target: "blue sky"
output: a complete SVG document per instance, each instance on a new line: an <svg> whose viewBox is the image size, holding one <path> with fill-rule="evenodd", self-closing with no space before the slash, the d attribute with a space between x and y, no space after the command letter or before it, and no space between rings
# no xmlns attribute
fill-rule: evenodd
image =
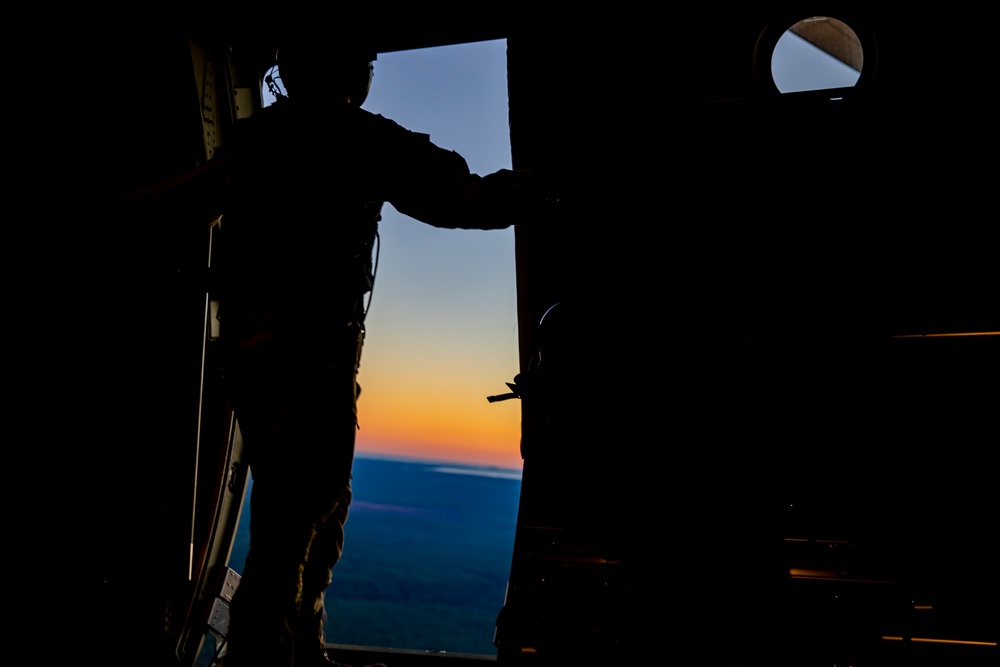
<svg viewBox="0 0 1000 667"><path fill-rule="evenodd" d="M786 32L777 42L771 59L772 75L779 90L783 92L792 92L854 86L859 79L861 73L837 60L791 32Z"/></svg>

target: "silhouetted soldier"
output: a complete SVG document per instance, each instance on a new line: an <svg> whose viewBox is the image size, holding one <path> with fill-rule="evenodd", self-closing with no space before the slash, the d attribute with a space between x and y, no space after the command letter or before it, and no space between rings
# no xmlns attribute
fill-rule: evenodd
<svg viewBox="0 0 1000 667"><path fill-rule="evenodd" d="M375 53L360 43L301 37L287 40L278 50L279 77L288 95L246 120L235 154L230 194L222 222L224 292L220 319L225 351L225 382L240 426L253 479L249 554L232 604L225 667L312 667L336 665L324 650L324 594L341 554L349 505L357 418L357 375L363 342L366 299L374 284L374 256L383 201L421 222L444 228L499 229L524 222L537 213L542 196L526 174L505 170L483 177L470 173L464 158L389 120L361 109L371 83Z"/></svg>

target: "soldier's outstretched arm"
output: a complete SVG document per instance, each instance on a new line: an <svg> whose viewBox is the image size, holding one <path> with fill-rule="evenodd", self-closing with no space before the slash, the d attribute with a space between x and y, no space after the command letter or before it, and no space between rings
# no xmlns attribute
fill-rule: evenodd
<svg viewBox="0 0 1000 667"><path fill-rule="evenodd" d="M399 211L424 223L443 228L470 229L501 229L520 224L528 224L538 218L544 208L552 199L542 179L532 171L504 169L482 176L470 172L466 161L460 154L436 146L424 135L414 135L423 138L423 145L418 147L416 156L411 155L404 163L409 163L410 168L403 184L389 201Z"/></svg>

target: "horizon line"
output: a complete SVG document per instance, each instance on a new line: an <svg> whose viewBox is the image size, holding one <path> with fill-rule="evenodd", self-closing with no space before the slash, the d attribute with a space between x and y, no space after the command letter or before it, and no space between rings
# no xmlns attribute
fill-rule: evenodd
<svg viewBox="0 0 1000 667"><path fill-rule="evenodd" d="M448 465L479 469L511 471L520 474L522 473L522 469L518 467L512 467L496 464L487 464L427 457L411 456L393 454L374 452L359 452L355 451L355 458L360 458L425 464L432 465Z"/></svg>

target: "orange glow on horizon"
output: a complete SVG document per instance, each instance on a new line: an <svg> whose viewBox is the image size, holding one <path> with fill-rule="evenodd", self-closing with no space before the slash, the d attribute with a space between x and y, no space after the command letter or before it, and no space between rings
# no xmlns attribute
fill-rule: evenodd
<svg viewBox="0 0 1000 667"><path fill-rule="evenodd" d="M384 455L521 469L520 442L520 403L516 400L494 404L487 403L484 395L477 401L467 399L458 401L415 399L394 401L390 395L375 397L366 405L359 402L359 428L356 448L359 454Z"/></svg>
<svg viewBox="0 0 1000 667"><path fill-rule="evenodd" d="M358 404L360 430L357 435L358 454L375 454L520 469L521 404L519 399L490 403L486 396L508 391L502 380L513 375L514 359L506 363L505 358L514 356L513 346L504 354L486 354L469 340L475 337L466 332L456 332L447 343L447 354L432 352L428 346L413 347L412 340L390 340L388 336L372 336L371 345L367 343L359 379L362 389Z"/></svg>

